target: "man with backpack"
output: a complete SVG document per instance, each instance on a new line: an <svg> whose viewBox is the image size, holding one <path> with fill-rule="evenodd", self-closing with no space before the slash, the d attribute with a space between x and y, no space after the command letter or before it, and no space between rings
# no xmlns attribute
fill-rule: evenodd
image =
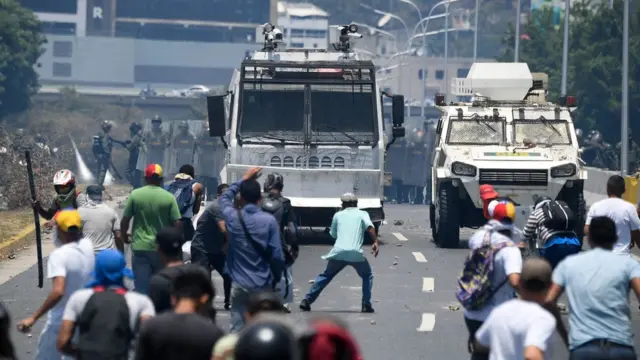
<svg viewBox="0 0 640 360"><path fill-rule="evenodd" d="M297 228L295 222L296 220L290 200L282 195L283 185L283 178L279 173L269 174L264 183L263 189L265 193L262 199L261 204L262 210L267 212L273 214L278 224L282 238L282 246L285 258L286 267L281 280L277 286L282 296L285 303L285 310L290 313L290 305L293 301L293 289L292 266L298 256L299 248L297 237Z"/></svg>
<svg viewBox="0 0 640 360"><path fill-rule="evenodd" d="M475 334L494 308L514 298L516 289L520 281L520 274L522 267L522 257L519 249L512 240L515 228L513 224L515 220L515 206L512 202L504 201L493 201L487 208L487 214L491 220L470 238L469 245L471 252L465 261L462 274L458 281L457 298L465 309L464 316L466 325L469 331L468 348L471 355L471 360L489 360L488 353L482 349L475 349L474 344Z"/></svg>
<svg viewBox="0 0 640 360"><path fill-rule="evenodd" d="M96 256L94 278L87 288L76 291L70 298L65 308L57 345L60 352L73 356L79 360L128 360L131 344L140 322L155 315L154 307L151 301L147 296L134 292L127 291L124 284L124 277L133 278L132 270L126 268L126 261L123 255L117 250L108 249L101 252ZM75 345L72 341L76 329L78 333L78 341Z"/></svg>
<svg viewBox="0 0 640 360"><path fill-rule="evenodd" d="M189 164L185 164L179 169L179 173L175 176L174 181L167 186L166 190L170 192L175 197L181 216L184 241L191 241L195 233L192 218L199 213L203 194L203 185L195 181L195 170L193 166Z"/></svg>
<svg viewBox="0 0 640 360"><path fill-rule="evenodd" d="M566 257L573 254L579 253L581 249L581 244L574 230L576 223L575 215L565 202L552 199L546 196L542 196L537 199L535 205L534 210L531 214L523 231L525 241L529 243L536 241L536 248L538 248L540 256L545 258L551 265L553 269Z"/></svg>

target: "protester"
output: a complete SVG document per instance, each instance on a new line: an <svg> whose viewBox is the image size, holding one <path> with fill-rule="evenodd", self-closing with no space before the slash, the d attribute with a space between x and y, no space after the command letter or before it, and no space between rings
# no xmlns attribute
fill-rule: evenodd
<svg viewBox="0 0 640 360"><path fill-rule="evenodd" d="M282 239L286 268L280 281L277 287L285 302L285 310L290 313L290 304L293 303L293 283L292 268L294 263L298 256L299 250L297 235L296 217L290 200L282 195L283 185L283 177L279 174L275 173L269 174L264 183L263 189L266 194L262 197L261 207L264 211L273 214L277 221Z"/></svg>
<svg viewBox="0 0 640 360"><path fill-rule="evenodd" d="M618 175L613 175L608 179L607 186L607 192L608 198L592 204L587 214L584 232L588 235L591 220L595 217L605 216L611 218L615 223L618 239L613 248L614 253L630 256L630 249L633 245L640 246L640 219L634 206L630 203L622 199L622 195L626 192L624 178Z"/></svg>
<svg viewBox="0 0 640 360"><path fill-rule="evenodd" d="M302 311L311 311L311 305L318 297L322 291L333 279L339 273L347 266L353 267L362 279L362 296L361 313L374 313L371 303L371 293L373 285L373 276L369 262L363 254L362 247L366 232L373 239L372 254L377 257L379 250L379 246L375 228L367 212L362 210L358 209L358 199L354 194L346 193L341 197L342 205L342 210L336 213L332 220L330 234L336 241L330 252L321 258L328 261L325 271L319 275L299 306Z"/></svg>
<svg viewBox="0 0 640 360"><path fill-rule="evenodd" d="M513 299L520 280L520 274L522 267L522 257L520 251L511 239L514 233L515 207L513 203L506 201L499 202L493 201L487 209L487 215L491 220L481 229L475 232L469 240L469 247L472 251L464 266L463 276L458 282L469 281L464 289L479 299L484 300L466 307L464 313L465 323L469 332L468 345L472 360L481 360L488 359L488 353L473 346L476 333L493 309L501 304ZM486 274L473 272L479 269L493 269ZM486 297L475 293L486 292ZM460 292L457 299L461 299Z"/></svg>
<svg viewBox="0 0 640 360"><path fill-rule="evenodd" d="M230 306L231 278L224 270L226 258L226 252L228 244L227 233L223 214L218 199L213 199L208 205L198 219L194 237L190 249L191 263L200 265L209 271L214 270L218 272L223 279L224 299L224 306L225 310L229 310ZM228 184L220 184L217 189L218 198L228 188Z"/></svg>
<svg viewBox="0 0 640 360"><path fill-rule="evenodd" d="M568 256L580 252L581 246L579 239L573 229L566 228L561 230L548 228L544 223L548 220L545 214L545 207L555 200L548 197L544 196L537 199L535 205L534 209L529 218L523 231L524 240L529 243L536 242L536 246L539 250L539 255L545 258L551 264L552 268L556 267L558 263Z"/></svg>
<svg viewBox="0 0 640 360"><path fill-rule="evenodd" d="M158 314L163 313L172 309L171 298L172 284L178 276L184 273L190 268L189 264L184 264L181 259L182 250L181 245L183 241L183 235L179 228L172 227L165 227L158 232L156 236L157 251L164 268L157 273L153 275L149 283L148 294L151 299Z"/></svg>
<svg viewBox="0 0 640 360"><path fill-rule="evenodd" d="M204 189L203 185L195 181L195 169L191 164L181 165L178 174L174 177L174 181L167 186L167 190L172 194L176 200L181 215L182 229L185 241L191 241L195 233L193 225L192 218L199 213L203 195L204 195Z"/></svg>
<svg viewBox="0 0 640 360"><path fill-rule="evenodd" d="M301 356L296 337L293 331L287 326L281 322L276 320L254 322L246 327L239 336L237 343L234 350L234 360L301 360Z"/></svg>
<svg viewBox="0 0 640 360"><path fill-rule="evenodd" d="M126 268L126 261L122 253L116 250L108 249L97 254L95 261L95 268L92 281L88 284L88 288L76 291L69 299L64 311L62 324L57 343L59 351L68 355L73 356L80 360L127 360L133 339L140 323L150 317L155 315L154 307L150 299L145 295L127 291L124 282L124 278L134 278L131 270ZM80 335L77 344L71 343L75 331Z"/></svg>
<svg viewBox="0 0 640 360"><path fill-rule="evenodd" d="M281 277L285 264L280 234L276 220L272 215L262 211L259 206L261 195L261 186L256 180L260 172L261 168L251 168L243 176L241 180L231 185L221 196L219 202L224 216L227 229L230 237L225 270L232 279L231 302L231 333L239 332L244 325L244 315L246 302L250 292L262 290L274 291L276 284ZM233 207L237 192L240 194L241 209Z"/></svg>
<svg viewBox="0 0 640 360"><path fill-rule="evenodd" d="M5 306L0 302L0 359L5 360L17 360L14 347L11 338L10 334L11 324L11 318Z"/></svg>
<svg viewBox="0 0 640 360"><path fill-rule="evenodd" d="M116 211L108 205L103 203L103 190L102 186L96 185L87 186L86 193L86 201L78 210L83 221L82 229L84 236L92 241L95 253L108 249L116 249L124 253L124 243L122 242L120 230L120 220Z"/></svg>
<svg viewBox="0 0 640 360"><path fill-rule="evenodd" d="M266 313L280 314L284 313L282 300L279 295L271 291L258 291L250 294L246 304L246 310L244 315L246 324L251 324L256 317ZM238 338L238 334L228 334L219 340L214 347L213 356L213 360L234 360L233 354Z"/></svg>
<svg viewBox="0 0 640 360"><path fill-rule="evenodd" d="M546 260L540 259L529 259L523 263L519 284L519 299L513 299L495 307L475 335L476 347L488 348L491 360L513 359L532 360L551 360L550 354L551 346L556 327L556 318L540 305L545 305L547 293L551 284L552 268Z"/></svg>
<svg viewBox="0 0 640 360"><path fill-rule="evenodd" d="M38 319L47 313L47 321L41 333L35 360L43 360L62 359L62 354L58 352L56 344L65 306L72 293L81 288L89 281L95 263L93 245L90 240L82 237L82 220L77 210L63 210L55 216L58 237L62 245L51 252L47 262L47 277L52 280L52 287L45 301L35 313L18 324L18 329L23 332L28 332Z"/></svg>
<svg viewBox="0 0 640 360"><path fill-rule="evenodd" d="M308 332L300 337L300 345L302 349L302 359L307 360L315 360L319 359L328 360L364 360L354 336L350 333L346 323L334 317L328 316L313 318L309 321L310 328Z"/></svg>
<svg viewBox="0 0 640 360"><path fill-rule="evenodd" d="M168 360L210 360L213 348L216 342L223 336L223 332L208 318L212 300L216 296L209 275L200 266L191 266L190 270L178 275L173 283L172 300L174 304L174 311L161 314L144 322L141 328L137 344L135 360L155 360L159 359Z"/></svg>
<svg viewBox="0 0 640 360"><path fill-rule="evenodd" d="M156 233L165 226L174 226L181 229L181 216L175 198L162 187L163 177L162 168L156 164L146 166L145 173L145 180L147 185L141 188L133 190L127 200L120 225L122 239L124 243L130 243L132 250L132 265L135 276L134 283L135 291L146 294L148 290L149 282L153 274L157 272L163 267L156 249ZM127 232L132 218L134 219L132 230L132 241L129 241Z"/></svg>
<svg viewBox="0 0 640 360"><path fill-rule="evenodd" d="M547 302L553 304L566 290L570 307L568 340L571 359L631 360L637 359L634 347L633 334L628 297L631 288L640 301L640 263L630 257L622 256L615 252L616 247L620 248L620 230L616 229L616 220L605 216L590 217L588 239L591 249L567 258L558 265L553 274L553 283L547 298ZM561 337L564 332L564 324L560 330ZM608 204L613 205L613 201Z"/></svg>
<svg viewBox="0 0 640 360"><path fill-rule="evenodd" d="M482 201L483 207L483 214L486 219L490 219L488 211L488 206L491 201L498 199L499 195L491 185L485 184L484 185L480 185L479 190L480 197Z"/></svg>
<svg viewBox="0 0 640 360"><path fill-rule="evenodd" d="M76 187L76 182L74 173L66 169L62 169L55 173L53 180L54 189L56 194L48 209L44 209L39 201L37 199L33 204L34 208L38 211L39 215L47 220L51 220L59 210L70 208L77 208L86 200L79 196L80 193Z"/></svg>

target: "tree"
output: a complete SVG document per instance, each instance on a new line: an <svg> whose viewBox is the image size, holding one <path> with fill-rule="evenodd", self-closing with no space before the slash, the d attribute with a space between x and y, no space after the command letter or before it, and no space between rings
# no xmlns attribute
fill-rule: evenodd
<svg viewBox="0 0 640 360"><path fill-rule="evenodd" d="M40 23L32 11L22 7L16 0L0 0L0 119L11 113L23 111L29 106L31 96L35 94L39 88L37 72L33 68L43 51L42 46L46 41L40 32Z"/></svg>

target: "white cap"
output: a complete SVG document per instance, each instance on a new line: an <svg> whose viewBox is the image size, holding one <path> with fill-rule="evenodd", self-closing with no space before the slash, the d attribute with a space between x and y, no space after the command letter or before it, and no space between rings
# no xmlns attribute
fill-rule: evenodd
<svg viewBox="0 0 640 360"><path fill-rule="evenodd" d="M351 193L345 193L340 198L343 203L353 202L357 202L358 200L357 196L355 194Z"/></svg>

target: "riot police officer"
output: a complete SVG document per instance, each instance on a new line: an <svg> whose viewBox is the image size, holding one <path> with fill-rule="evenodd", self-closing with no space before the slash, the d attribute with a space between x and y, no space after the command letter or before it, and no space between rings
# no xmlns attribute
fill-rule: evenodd
<svg viewBox="0 0 640 360"><path fill-rule="evenodd" d="M194 162L195 148L195 139L189 130L189 126L187 121L181 121L178 127L178 133L173 140L173 155L175 158L175 165L176 169L185 164L191 164Z"/></svg>
<svg viewBox="0 0 640 360"><path fill-rule="evenodd" d="M142 130L142 126L134 121L129 127L131 139L126 142L125 146L129 153L129 157L127 167L125 171L125 175L127 179L133 187L135 189L141 187L142 175L140 171L136 169L139 154L140 150L143 145Z"/></svg>
<svg viewBox="0 0 640 360"><path fill-rule="evenodd" d="M147 164L157 164L164 168L165 164L165 151L170 145L169 135L163 131L162 124L163 120L159 115L155 115L151 122L151 131L144 135L144 141L146 148L146 154L147 158L143 167Z"/></svg>
<svg viewBox="0 0 640 360"><path fill-rule="evenodd" d="M628 138L628 154L627 158L628 164L628 170L627 168L629 174L634 174L637 172L640 159L640 148L637 143L633 139L631 129L629 129ZM621 157L621 149L623 143L619 142L616 147L617 154Z"/></svg>
<svg viewBox="0 0 640 360"><path fill-rule="evenodd" d="M104 120L101 126L102 131L97 134L98 135L93 136L92 149L93 154L96 161L96 165L97 185L103 185L105 178L111 162L111 156L113 148L113 140L110 135L110 132L113 126L112 121Z"/></svg>
<svg viewBox="0 0 640 360"><path fill-rule="evenodd" d="M290 200L282 195L283 186L283 178L280 174L274 173L269 175L264 183L263 189L265 193L261 201L261 206L263 210L274 215L279 226L283 244L283 250L287 267L281 280L278 285L278 289L286 304L285 308L287 312L291 312L288 307L293 301L293 289L292 266L298 256L299 248L297 237L297 233L296 220Z"/></svg>

